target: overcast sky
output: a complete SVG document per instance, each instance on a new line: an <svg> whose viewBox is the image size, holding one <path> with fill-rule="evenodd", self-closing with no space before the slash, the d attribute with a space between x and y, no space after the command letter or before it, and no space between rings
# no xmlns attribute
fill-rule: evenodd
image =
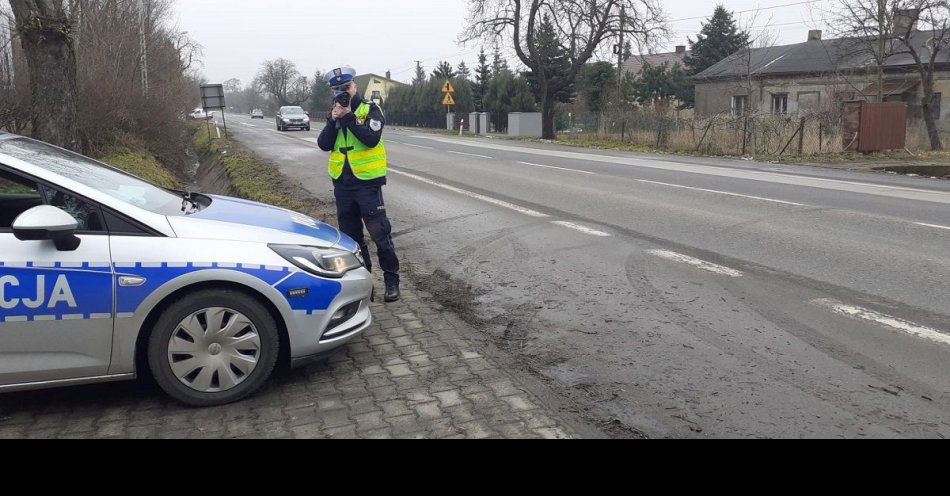
<svg viewBox="0 0 950 496"><path fill-rule="evenodd" d="M262 61L282 57L292 60L305 75L312 75L317 68L326 71L342 64L352 65L359 73L373 72L381 75L391 69L394 79L408 82L413 77L415 60L421 60L428 73L440 59L456 65L463 59L470 67L474 67L478 46L459 46L455 42L465 25L467 0L357 0L343 1L315 0L177 0L174 22L204 47L204 72L209 81L218 82L237 77L246 83L253 79ZM780 44L804 42L808 29L825 27L812 19L821 18L820 10L834 0L722 0L726 7L734 12L753 11L738 14L741 23L757 32L768 25ZM698 31L702 20L694 17L708 17L715 5L707 0L661 0L669 18L673 37L663 48L670 50ZM517 65L511 56L511 66Z"/></svg>

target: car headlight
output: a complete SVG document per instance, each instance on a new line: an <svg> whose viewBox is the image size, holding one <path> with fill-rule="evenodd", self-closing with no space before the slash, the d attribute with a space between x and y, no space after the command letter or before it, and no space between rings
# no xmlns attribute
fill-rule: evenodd
<svg viewBox="0 0 950 496"><path fill-rule="evenodd" d="M286 118L282 118L283 122L288 123L290 122L290 119Z"/></svg>
<svg viewBox="0 0 950 496"><path fill-rule="evenodd" d="M305 117L303 118L304 122L309 122L310 120L310 118L309 117Z"/></svg>
<svg viewBox="0 0 950 496"><path fill-rule="evenodd" d="M296 266L315 275L331 278L342 278L347 272L364 266L360 255L343 250L334 248L319 248L296 245L268 245L271 249Z"/></svg>

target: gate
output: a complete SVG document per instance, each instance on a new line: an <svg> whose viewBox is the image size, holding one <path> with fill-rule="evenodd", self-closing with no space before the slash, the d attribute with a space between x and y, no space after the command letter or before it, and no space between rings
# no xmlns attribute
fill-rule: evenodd
<svg viewBox="0 0 950 496"><path fill-rule="evenodd" d="M885 150L902 149L906 148L907 116L907 108L904 102L895 102L874 103L866 102L846 102L844 106L843 133L843 143L845 151L855 151L866 153Z"/></svg>

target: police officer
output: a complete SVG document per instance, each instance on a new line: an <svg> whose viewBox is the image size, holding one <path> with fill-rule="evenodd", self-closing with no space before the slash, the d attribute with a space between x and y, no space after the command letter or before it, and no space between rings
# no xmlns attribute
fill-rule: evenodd
<svg viewBox="0 0 950 496"><path fill-rule="evenodd" d="M376 245L380 268L384 271L385 302L394 302L400 298L399 262L391 237L392 230L383 199L382 186L386 184L387 160L382 134L385 122L381 109L373 101L364 101L359 94L354 80L355 70L345 66L326 73L325 79L336 96L325 126L318 139L320 149L330 152L328 171L333 181L339 228L359 244L368 269L372 270L372 264L363 229L364 224Z"/></svg>

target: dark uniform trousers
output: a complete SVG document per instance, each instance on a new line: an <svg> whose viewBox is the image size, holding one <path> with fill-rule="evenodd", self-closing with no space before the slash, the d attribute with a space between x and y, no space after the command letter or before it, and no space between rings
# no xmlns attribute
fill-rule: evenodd
<svg viewBox="0 0 950 496"><path fill-rule="evenodd" d="M380 268L384 271L385 287L398 286L400 282L399 273L399 262L391 236L392 228L386 211L381 185L369 185L358 188L348 188L338 187L334 189L337 208L338 222L341 230L359 244L368 270L372 271L372 263L369 250L364 236L363 223L376 245Z"/></svg>

